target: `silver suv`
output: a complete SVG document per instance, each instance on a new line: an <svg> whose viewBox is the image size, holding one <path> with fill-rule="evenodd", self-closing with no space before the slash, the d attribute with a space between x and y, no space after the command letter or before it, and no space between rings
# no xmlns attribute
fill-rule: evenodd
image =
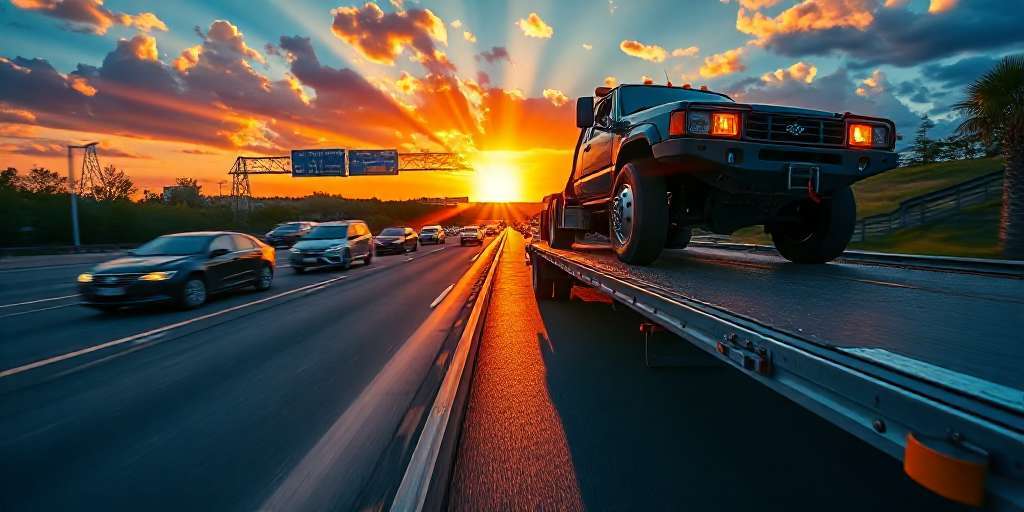
<svg viewBox="0 0 1024 512"><path fill-rule="evenodd" d="M301 239L289 250L291 266L296 273L302 273L309 267L329 266L347 269L354 260L362 260L364 264L370 264L374 255L372 234L366 224L361 219L320 223Z"/></svg>

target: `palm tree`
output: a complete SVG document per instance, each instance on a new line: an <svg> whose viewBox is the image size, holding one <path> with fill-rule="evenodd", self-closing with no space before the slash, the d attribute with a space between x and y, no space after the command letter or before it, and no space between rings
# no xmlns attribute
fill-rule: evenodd
<svg viewBox="0 0 1024 512"><path fill-rule="evenodd" d="M1003 197L999 235L1002 242L1004 255L1009 258L1024 259L1024 55L1006 56L991 70L968 86L966 98L954 107L964 118L958 129L961 135L979 137L987 143L995 141L1000 144L1005 160Z"/></svg>

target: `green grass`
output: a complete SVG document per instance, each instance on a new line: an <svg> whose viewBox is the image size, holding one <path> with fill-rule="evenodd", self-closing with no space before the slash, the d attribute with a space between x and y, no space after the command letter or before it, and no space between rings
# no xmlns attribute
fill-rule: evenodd
<svg viewBox="0 0 1024 512"><path fill-rule="evenodd" d="M889 252L978 257L999 257L998 228L1000 205L999 199L963 210L961 214L926 225L906 230L858 244L851 244L851 248ZM857 201L858 219L898 209L900 202L922 194L945 188L1000 169L1004 166L1001 157L944 162L895 169L858 182L853 187ZM760 225L739 230L730 237L735 242L771 245L771 239Z"/></svg>
<svg viewBox="0 0 1024 512"><path fill-rule="evenodd" d="M853 187L857 203L859 218L892 211L898 207L901 201L923 194L948 187L1004 168L1001 156L979 159L944 162L894 169L866 179L857 183Z"/></svg>
<svg viewBox="0 0 1024 512"><path fill-rule="evenodd" d="M1001 250L998 239L998 228L1000 217L1001 201L997 199L963 209L960 214L920 226L899 231L886 236L849 245L851 249L857 249L898 253L993 258L1002 258Z"/></svg>

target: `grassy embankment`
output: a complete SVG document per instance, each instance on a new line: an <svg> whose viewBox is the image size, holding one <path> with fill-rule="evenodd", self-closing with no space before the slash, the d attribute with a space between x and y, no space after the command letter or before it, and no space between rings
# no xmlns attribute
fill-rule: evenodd
<svg viewBox="0 0 1024 512"><path fill-rule="evenodd" d="M985 203L966 208L958 215L863 242L851 244L850 248L888 252L979 257L1000 257L1001 251L998 242L998 225L1001 202L998 198ZM858 219L895 210L901 201L926 193L947 187L1003 168L1001 157L945 162L895 169L866 179L853 186L858 205ZM743 229L733 234L732 240L747 243L771 244L770 238L760 226Z"/></svg>

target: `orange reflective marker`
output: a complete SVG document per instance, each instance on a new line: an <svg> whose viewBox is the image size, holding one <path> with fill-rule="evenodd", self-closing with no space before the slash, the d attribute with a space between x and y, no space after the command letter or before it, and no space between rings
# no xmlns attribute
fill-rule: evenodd
<svg viewBox="0 0 1024 512"><path fill-rule="evenodd" d="M927 446L916 438L913 433L907 433L904 457L904 470L914 481L939 495L954 501L976 507L980 507L984 501L987 461L984 456L963 451L952 453L952 449L943 451L931 446Z"/></svg>

